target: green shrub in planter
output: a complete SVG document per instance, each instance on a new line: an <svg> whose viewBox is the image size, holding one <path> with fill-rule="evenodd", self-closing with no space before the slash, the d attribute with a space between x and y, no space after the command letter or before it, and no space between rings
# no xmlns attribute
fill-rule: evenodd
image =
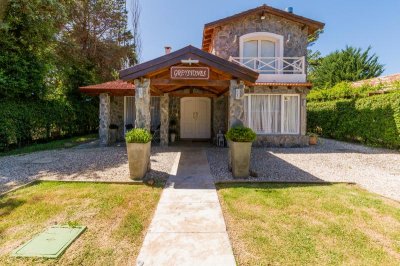
<svg viewBox="0 0 400 266"><path fill-rule="evenodd" d="M251 151L252 142L256 139L256 133L252 129L242 126L237 127L233 127L227 132L226 137L229 141L229 163L228 167L232 169L232 175L236 178L245 178L249 176Z"/></svg>
<svg viewBox="0 0 400 266"><path fill-rule="evenodd" d="M147 143L151 141L152 140L152 136L150 132L148 130L140 128L136 128L127 132L125 138L127 143Z"/></svg>
<svg viewBox="0 0 400 266"><path fill-rule="evenodd" d="M234 142L253 142L256 138L256 133L251 129L246 127L240 126L238 127L234 127L229 130L226 134L226 138Z"/></svg>

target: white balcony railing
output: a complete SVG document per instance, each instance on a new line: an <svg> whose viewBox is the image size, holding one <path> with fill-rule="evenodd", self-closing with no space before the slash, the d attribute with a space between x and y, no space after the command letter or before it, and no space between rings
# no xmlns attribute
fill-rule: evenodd
<svg viewBox="0 0 400 266"><path fill-rule="evenodd" d="M305 57L230 57L230 61L251 69L255 71L261 73L258 81L265 82L306 82Z"/></svg>

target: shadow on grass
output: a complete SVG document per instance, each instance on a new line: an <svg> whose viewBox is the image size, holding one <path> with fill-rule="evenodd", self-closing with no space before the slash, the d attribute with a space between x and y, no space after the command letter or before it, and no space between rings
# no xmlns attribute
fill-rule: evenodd
<svg viewBox="0 0 400 266"><path fill-rule="evenodd" d="M21 206L26 203L26 201L12 198L5 199L2 197L0 197L0 217L3 217L8 215L15 209Z"/></svg>
<svg viewBox="0 0 400 266"><path fill-rule="evenodd" d="M251 188L257 190L255 191L260 191L260 189L263 189L262 192L269 193L264 189L281 189L294 188L317 187L330 186L334 184L334 183L325 182L317 183L309 183L287 182L243 182L237 181L239 182L231 183L218 183L216 186L219 191L219 189L234 188Z"/></svg>

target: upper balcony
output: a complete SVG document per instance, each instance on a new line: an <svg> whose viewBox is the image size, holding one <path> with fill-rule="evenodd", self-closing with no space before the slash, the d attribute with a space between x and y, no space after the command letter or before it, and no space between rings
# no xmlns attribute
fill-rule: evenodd
<svg viewBox="0 0 400 266"><path fill-rule="evenodd" d="M306 67L305 56L301 57L230 57L229 61L236 63L240 65L251 69L255 71L260 73L259 77L257 82L269 82L273 83L277 82L287 82L289 83L306 82Z"/></svg>

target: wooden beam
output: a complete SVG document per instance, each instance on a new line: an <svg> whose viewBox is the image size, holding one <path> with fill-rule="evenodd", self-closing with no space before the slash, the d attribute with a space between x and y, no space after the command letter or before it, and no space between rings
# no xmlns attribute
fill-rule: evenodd
<svg viewBox="0 0 400 266"><path fill-rule="evenodd" d="M153 86L150 86L150 91L156 94L159 94L161 97L164 93L164 92Z"/></svg>
<svg viewBox="0 0 400 266"><path fill-rule="evenodd" d="M229 87L230 85L230 81L228 80L183 80L163 79L151 79L151 85L156 86L169 86L173 85L192 86L197 86L216 87Z"/></svg>
<svg viewBox="0 0 400 266"><path fill-rule="evenodd" d="M199 87L199 89L202 89L209 92L217 94L221 92L213 87L208 87L202 86L204 87Z"/></svg>
<svg viewBox="0 0 400 266"><path fill-rule="evenodd" d="M170 93L170 96L177 97L210 97L214 98L212 97L217 97L217 95L216 94L206 93Z"/></svg>

